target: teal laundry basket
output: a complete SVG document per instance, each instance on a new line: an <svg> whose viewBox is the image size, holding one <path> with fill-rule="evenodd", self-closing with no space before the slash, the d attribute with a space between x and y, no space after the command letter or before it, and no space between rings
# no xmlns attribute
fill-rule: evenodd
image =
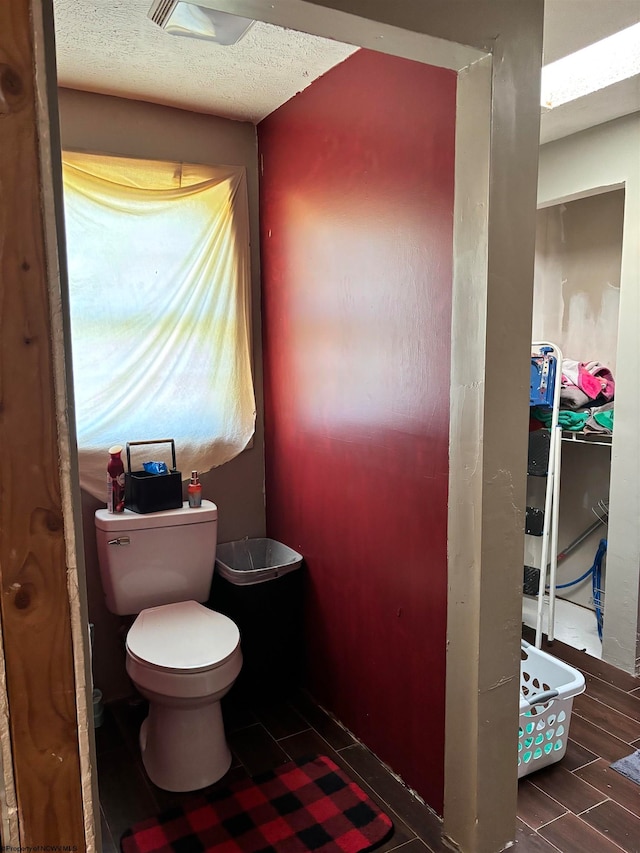
<svg viewBox="0 0 640 853"><path fill-rule="evenodd" d="M585 691L585 677L576 669L522 640L521 644L520 701L518 752L518 778L562 759L566 751L573 701L574 697Z"/></svg>

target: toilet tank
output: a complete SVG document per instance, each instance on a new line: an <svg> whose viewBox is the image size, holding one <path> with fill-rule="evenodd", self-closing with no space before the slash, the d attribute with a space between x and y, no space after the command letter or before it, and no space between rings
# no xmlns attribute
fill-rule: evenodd
<svg viewBox="0 0 640 853"><path fill-rule="evenodd" d="M113 613L120 615L136 614L145 608L187 600L204 602L208 599L214 567L217 536L217 506L209 501L203 499L201 507L191 508L186 501L182 508L147 514L139 514L126 509L123 513L111 513L104 509L96 510L95 517L98 557L102 584L107 608Z"/></svg>

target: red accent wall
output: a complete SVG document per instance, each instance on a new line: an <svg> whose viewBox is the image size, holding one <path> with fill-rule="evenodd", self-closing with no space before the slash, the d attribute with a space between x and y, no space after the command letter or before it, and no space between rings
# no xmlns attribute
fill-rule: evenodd
<svg viewBox="0 0 640 853"><path fill-rule="evenodd" d="M456 74L362 49L260 123L258 131L262 162L261 221L265 382L267 534L298 549L307 561L306 621L310 687L314 695L441 814L443 801L450 338Z"/></svg>

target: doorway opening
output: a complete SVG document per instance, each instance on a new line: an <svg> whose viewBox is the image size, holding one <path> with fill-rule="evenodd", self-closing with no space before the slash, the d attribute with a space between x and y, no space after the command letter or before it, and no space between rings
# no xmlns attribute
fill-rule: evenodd
<svg viewBox="0 0 640 853"><path fill-rule="evenodd" d="M609 400L597 399L595 390L585 378L586 394L572 382L575 365L581 365L579 376L601 372L596 363L610 371L615 381L618 353L618 334L625 195L624 188L610 188L599 193L540 207L537 217L532 339L554 342L561 350L564 362L560 407L562 430L558 532L559 547L553 637L601 659L606 607L606 549L616 541L609 543L611 456L615 430L615 390ZM543 508L545 477L528 477L527 507ZM540 537L525 536L525 566L540 566L541 552ZM523 601L523 622L532 628L536 626L537 598L526 586ZM542 632L549 636L549 608L545 609ZM532 429L536 424L536 410L532 410ZM616 632L611 620L606 626Z"/></svg>

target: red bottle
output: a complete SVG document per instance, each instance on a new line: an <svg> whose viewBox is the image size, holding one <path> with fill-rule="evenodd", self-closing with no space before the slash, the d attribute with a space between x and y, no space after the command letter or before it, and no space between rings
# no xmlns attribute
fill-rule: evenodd
<svg viewBox="0 0 640 853"><path fill-rule="evenodd" d="M202 503L202 488L197 471L192 471L190 483L187 488L189 505L192 508L200 507Z"/></svg>
<svg viewBox="0 0 640 853"><path fill-rule="evenodd" d="M109 512L115 513L124 511L124 465L121 456L122 446L116 445L109 448L109 452L110 456L107 468L107 507Z"/></svg>

